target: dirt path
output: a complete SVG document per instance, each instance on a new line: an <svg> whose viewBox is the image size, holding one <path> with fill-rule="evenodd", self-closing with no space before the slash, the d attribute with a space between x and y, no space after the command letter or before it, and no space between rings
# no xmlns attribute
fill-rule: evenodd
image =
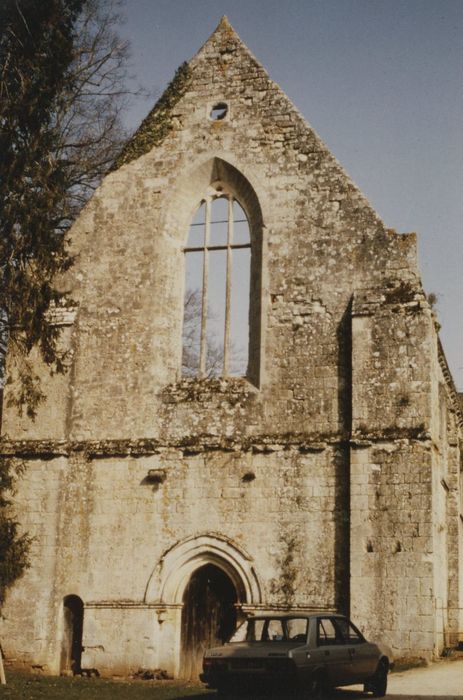
<svg viewBox="0 0 463 700"><path fill-rule="evenodd" d="M401 700L405 700L405 696L409 698L446 698L456 698L463 699L463 658L454 660L443 660L424 668L419 668L390 674L388 685L388 697L400 696Z"/></svg>

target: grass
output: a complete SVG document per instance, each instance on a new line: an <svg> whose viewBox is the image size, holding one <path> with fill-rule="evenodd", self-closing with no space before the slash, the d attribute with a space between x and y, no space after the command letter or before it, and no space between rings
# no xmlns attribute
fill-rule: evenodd
<svg viewBox="0 0 463 700"><path fill-rule="evenodd" d="M215 695L199 684L179 681L117 681L98 678L62 677L54 677L16 672L7 670L7 685L0 687L0 699L11 700L146 700L172 700L189 697L191 699L203 700L208 696L213 700Z"/></svg>

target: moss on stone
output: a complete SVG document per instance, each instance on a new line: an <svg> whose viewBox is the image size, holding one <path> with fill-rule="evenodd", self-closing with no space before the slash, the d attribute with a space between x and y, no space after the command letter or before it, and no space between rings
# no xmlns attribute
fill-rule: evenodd
<svg viewBox="0 0 463 700"><path fill-rule="evenodd" d="M133 136L127 143L115 161L111 170L115 170L147 153L154 147L161 143L173 128L172 117L172 112L175 106L185 93L190 82L191 72L189 65L185 62L178 69L173 79L153 109L147 116Z"/></svg>
<svg viewBox="0 0 463 700"><path fill-rule="evenodd" d="M299 569L299 565L297 561L300 547L299 543L295 536L284 531L280 536L280 543L282 547L282 554L277 561L281 576L277 579L272 579L270 583L270 590L272 595L276 596L279 603L289 608L293 603L297 588L296 583Z"/></svg>
<svg viewBox="0 0 463 700"><path fill-rule="evenodd" d="M417 297L418 289L408 282L401 281L398 286L386 291L385 296L385 300L387 304L406 304L415 301Z"/></svg>

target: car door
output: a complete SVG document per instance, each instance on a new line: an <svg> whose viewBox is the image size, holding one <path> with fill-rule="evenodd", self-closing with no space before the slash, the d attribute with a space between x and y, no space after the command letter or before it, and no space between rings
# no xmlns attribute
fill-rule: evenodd
<svg viewBox="0 0 463 700"><path fill-rule="evenodd" d="M375 673L379 658L378 650L376 645L367 642L363 636L353 623L347 619L342 617L336 617L335 623L343 638L343 643L346 650L349 664L346 668L346 673L349 678L351 683L361 682L371 677Z"/></svg>
<svg viewBox="0 0 463 700"><path fill-rule="evenodd" d="M317 625L316 648L313 655L319 664L324 667L329 684L333 686L339 685L345 683L345 678L350 672L350 657L342 636L333 619L331 616L321 616L317 618Z"/></svg>

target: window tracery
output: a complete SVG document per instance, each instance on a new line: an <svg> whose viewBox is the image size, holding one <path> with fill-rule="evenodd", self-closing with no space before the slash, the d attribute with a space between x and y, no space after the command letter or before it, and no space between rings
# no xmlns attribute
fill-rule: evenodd
<svg viewBox="0 0 463 700"><path fill-rule="evenodd" d="M215 183L207 191L198 208L190 226L187 243L184 249L186 273L184 304L182 374L189 377L244 376L247 370L249 343L249 314L251 243L248 219L243 208L232 192L222 183Z"/></svg>

